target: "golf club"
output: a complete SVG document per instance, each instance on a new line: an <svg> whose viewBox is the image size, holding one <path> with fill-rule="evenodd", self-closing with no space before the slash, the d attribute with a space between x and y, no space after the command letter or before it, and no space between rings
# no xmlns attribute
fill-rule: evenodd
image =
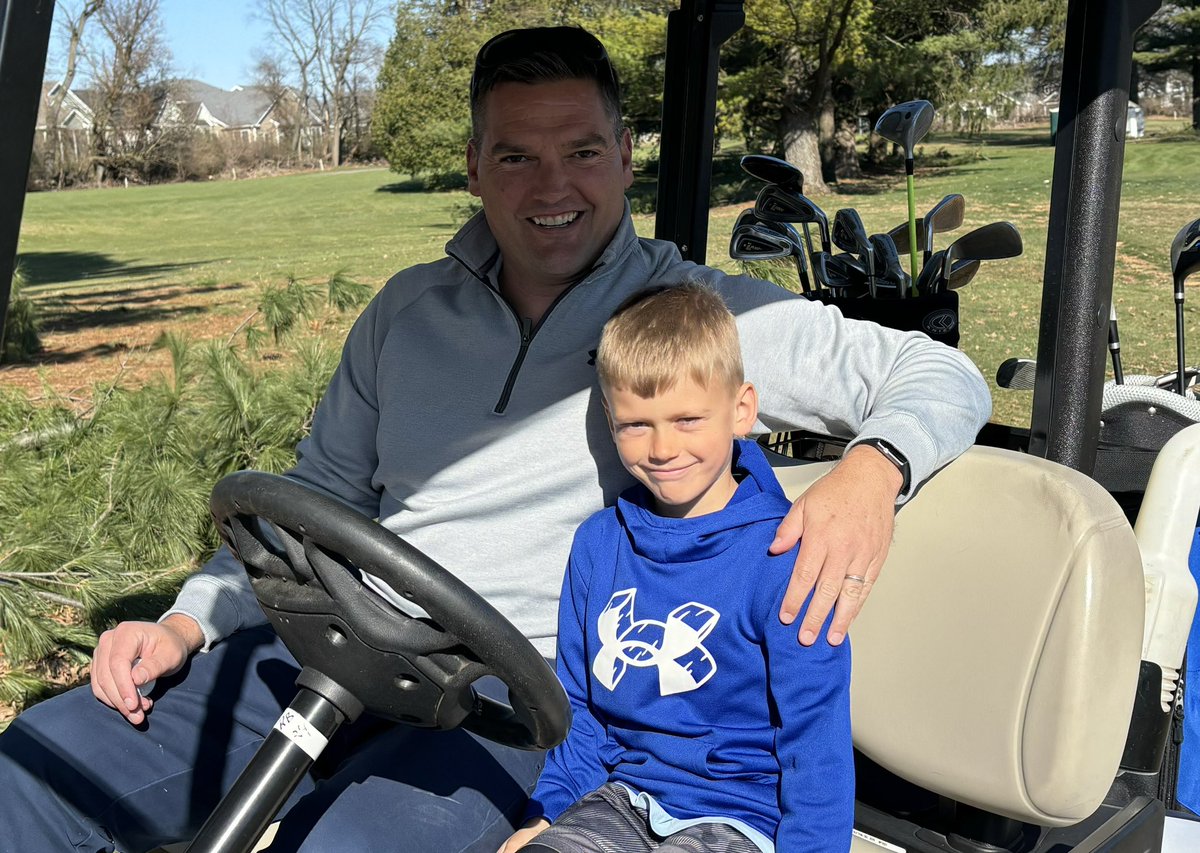
<svg viewBox="0 0 1200 853"><path fill-rule="evenodd" d="M846 251L858 255L862 262L867 278L868 290L873 298L876 294L874 250L868 237L860 215L852 208L844 208L836 211L833 229L834 244Z"/></svg>
<svg viewBox="0 0 1200 853"><path fill-rule="evenodd" d="M777 222L800 223L815 223L820 227L822 247L825 252L832 252L832 245L830 241L830 229L827 214L798 190L792 190L776 184L766 184L759 193L755 206L755 213L759 218Z"/></svg>
<svg viewBox="0 0 1200 853"><path fill-rule="evenodd" d="M915 283L918 275L916 219L914 181L914 147L928 132L934 119L935 111L932 104L925 100L914 100L891 107L880 117L875 126L875 133L904 149L908 207L910 270L911 280Z"/></svg>
<svg viewBox="0 0 1200 853"><path fill-rule="evenodd" d="M877 278L896 288L898 297L902 299L907 296L907 291L911 283L902 269L896 245L890 236L886 234L876 234L869 237L873 251L875 267L874 271Z"/></svg>
<svg viewBox="0 0 1200 853"><path fill-rule="evenodd" d="M1114 304L1110 304L1110 317L1108 329L1108 339L1113 368L1115 384L1124 384L1124 379L1120 351L1120 343L1117 316Z"/></svg>
<svg viewBox="0 0 1200 853"><path fill-rule="evenodd" d="M1036 372L1036 361L1024 358L1010 358L1001 364L997 371L996 382L1000 388L1015 390L1033 390L1035 386Z"/></svg>
<svg viewBox="0 0 1200 853"><path fill-rule="evenodd" d="M960 194L949 194L942 198L920 221L924 229L924 244L920 248L924 249L923 263L927 265L933 250L933 237L935 233L942 233L954 230L961 226L963 221L965 205L965 198Z"/></svg>
<svg viewBox="0 0 1200 853"><path fill-rule="evenodd" d="M1176 326L1178 393L1182 395L1186 393L1185 375L1186 377L1184 330L1184 286L1186 279L1200 268L1200 218L1183 227L1172 241L1171 257L1174 291Z"/></svg>
<svg viewBox="0 0 1200 853"><path fill-rule="evenodd" d="M790 226L782 223L752 222L736 228L731 239L730 255L733 259L747 261L760 261L795 256L797 260L797 273L801 288L804 293L810 293L812 288L807 269L804 246L797 232Z"/></svg>
<svg viewBox="0 0 1200 853"><path fill-rule="evenodd" d="M962 288L974 278L981 266L981 260L973 259L962 259L956 262L947 277L947 287L951 290L956 290Z"/></svg>
<svg viewBox="0 0 1200 853"><path fill-rule="evenodd" d="M742 157L740 164L743 170L752 176L769 184L775 184L794 191L803 193L803 174L799 169L786 161L772 156L760 154L750 154Z"/></svg>
<svg viewBox="0 0 1200 853"><path fill-rule="evenodd" d="M857 259L851 255L832 255L821 251L812 256L814 277L824 285L837 298L852 298L866 294L865 284L866 276Z"/></svg>
<svg viewBox="0 0 1200 853"><path fill-rule="evenodd" d="M899 252L906 253L909 251L908 228L908 223L906 219L892 228L888 233L892 238ZM918 243L918 249L924 249L924 232L923 219L918 217L916 221L916 227Z"/></svg>
<svg viewBox="0 0 1200 853"><path fill-rule="evenodd" d="M1008 258L1020 255L1023 250L1023 243L1019 232L1011 222L1001 221L982 226L962 236L948 247L941 262L939 281L942 287L948 286L947 278L956 261L961 258L988 260Z"/></svg>

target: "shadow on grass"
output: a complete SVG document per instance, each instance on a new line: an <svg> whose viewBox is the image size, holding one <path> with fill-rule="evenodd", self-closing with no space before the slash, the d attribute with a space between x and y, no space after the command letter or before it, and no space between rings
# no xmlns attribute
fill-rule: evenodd
<svg viewBox="0 0 1200 853"><path fill-rule="evenodd" d="M440 174L402 180L377 187L374 192L396 194L443 192L448 191L463 190L467 189L467 177L465 173L450 172Z"/></svg>
<svg viewBox="0 0 1200 853"><path fill-rule="evenodd" d="M118 260L107 254L91 252L52 251L23 253L18 256L18 264L29 286L62 285L82 287L89 286L93 280L118 276L125 278L142 278L159 275L190 267L195 264L139 264ZM213 262L225 259L208 259Z"/></svg>
<svg viewBox="0 0 1200 853"><path fill-rule="evenodd" d="M952 134L936 134L919 144L926 146L935 146L941 144L1022 146L1051 147L1049 125L1037 128L1010 130L996 130L984 132L978 135Z"/></svg>
<svg viewBox="0 0 1200 853"><path fill-rule="evenodd" d="M194 287L175 286L166 288L156 288L150 292L127 288L93 291L77 295L65 295L37 301L42 329L49 332L75 332L85 329L132 325L168 319L176 319L210 311L218 304L207 300L203 305L179 304L181 298L222 290L242 290L246 285L239 284L223 286L211 284Z"/></svg>

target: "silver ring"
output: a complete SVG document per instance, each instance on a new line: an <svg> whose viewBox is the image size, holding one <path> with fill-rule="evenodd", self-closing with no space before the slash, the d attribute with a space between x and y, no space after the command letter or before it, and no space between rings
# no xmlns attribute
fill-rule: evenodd
<svg viewBox="0 0 1200 853"><path fill-rule="evenodd" d="M866 578L862 576L852 575L846 575L844 579L848 581L852 581L865 584Z"/></svg>

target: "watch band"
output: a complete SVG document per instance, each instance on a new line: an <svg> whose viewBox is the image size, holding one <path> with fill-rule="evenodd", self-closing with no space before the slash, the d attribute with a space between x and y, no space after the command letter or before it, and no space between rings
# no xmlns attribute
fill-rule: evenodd
<svg viewBox="0 0 1200 853"><path fill-rule="evenodd" d="M867 445L875 448L890 462L895 465L902 475L902 485L900 491L901 496L907 492L911 484L911 474L908 460L889 442L880 438L867 438L857 442L856 445Z"/></svg>

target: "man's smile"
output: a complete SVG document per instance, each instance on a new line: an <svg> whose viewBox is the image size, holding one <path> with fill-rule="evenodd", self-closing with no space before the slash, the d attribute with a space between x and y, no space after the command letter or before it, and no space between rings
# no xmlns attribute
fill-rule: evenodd
<svg viewBox="0 0 1200 853"><path fill-rule="evenodd" d="M563 213L529 217L534 224L544 228L563 228L570 225L577 220L580 215L580 211L571 211Z"/></svg>

